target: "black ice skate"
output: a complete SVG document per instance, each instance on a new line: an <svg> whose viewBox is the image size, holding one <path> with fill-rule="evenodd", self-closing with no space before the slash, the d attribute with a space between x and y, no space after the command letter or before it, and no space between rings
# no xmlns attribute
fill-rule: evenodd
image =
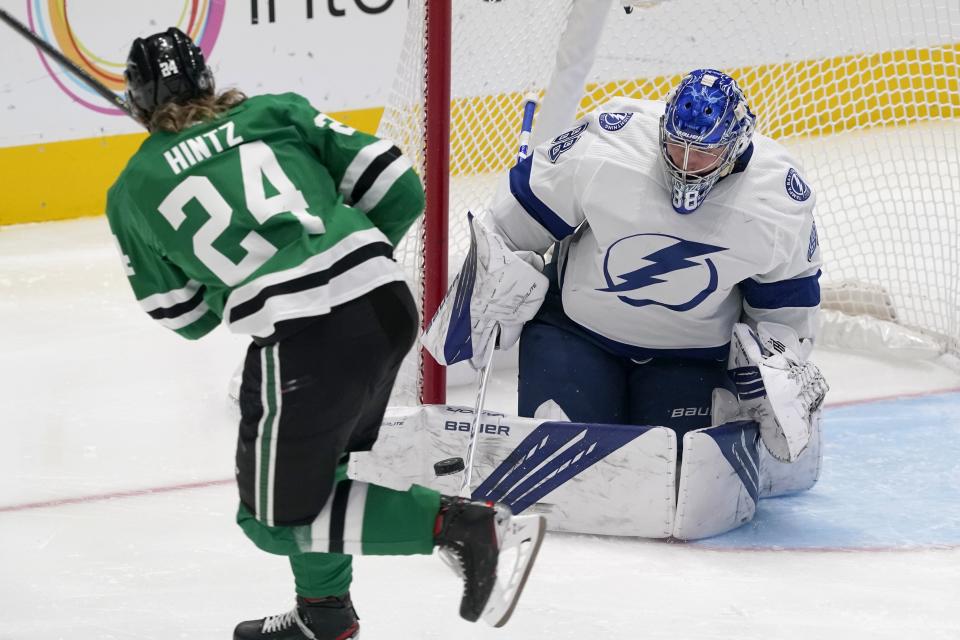
<svg viewBox="0 0 960 640"><path fill-rule="evenodd" d="M234 630L234 640L345 640L359 638L359 627L358 618L348 594L341 597L331 597L316 601L308 601L298 596L296 607L287 613L267 617L263 619L241 622Z"/></svg>
<svg viewBox="0 0 960 640"><path fill-rule="evenodd" d="M500 627L508 621L515 607L534 562L545 532L545 519L541 516L514 516L506 505L487 502L477 502L462 498L442 496L435 534L435 541L443 558L464 579L464 590L459 613L464 619L473 622L481 618L490 625Z"/></svg>

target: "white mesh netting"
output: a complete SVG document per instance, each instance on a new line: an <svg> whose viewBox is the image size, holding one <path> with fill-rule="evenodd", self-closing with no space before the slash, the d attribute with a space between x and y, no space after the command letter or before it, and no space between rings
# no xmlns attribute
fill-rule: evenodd
<svg viewBox="0 0 960 640"><path fill-rule="evenodd" d="M732 0L721 3L675 0L625 16L618 2L587 0L609 13L579 112L589 111L616 95L660 99L692 68L715 67L732 74L740 82L758 119L758 131L788 144L802 164L805 178L818 192L817 219L824 260L825 304L854 314L871 312L855 303L864 297L860 287L884 289L896 322L936 337L946 352L957 352L960 339L958 308L960 265L960 158L960 3L951 0ZM523 95L529 91L543 92L554 66L573 0L453 0L449 264L452 273L458 269L467 245L463 212L487 205L497 177L514 162ZM411 0L404 49L390 100L378 133L396 142L423 172L424 22L423 0ZM421 233L411 232L396 253L417 287L423 282ZM395 398L410 403L416 396L417 373L414 365L403 374ZM534 131L542 137L560 133Z"/></svg>

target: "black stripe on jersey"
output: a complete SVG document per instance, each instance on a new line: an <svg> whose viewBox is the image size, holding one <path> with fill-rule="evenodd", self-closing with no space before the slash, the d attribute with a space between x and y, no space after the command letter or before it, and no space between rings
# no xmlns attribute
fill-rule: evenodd
<svg viewBox="0 0 960 640"><path fill-rule="evenodd" d="M402 155L400 149L394 145L374 159L366 168L358 179L350 195L351 201L354 204L359 202L383 171L398 158Z"/></svg>
<svg viewBox="0 0 960 640"><path fill-rule="evenodd" d="M291 280L265 287L253 298L233 308L230 312L229 322L234 323L260 311L269 299L274 296L294 293L326 285L330 280L371 259L378 257L387 257L392 259L393 246L388 243L384 242L376 242L364 246L348 254L324 270L307 274Z"/></svg>
<svg viewBox="0 0 960 640"><path fill-rule="evenodd" d="M344 545L344 537L345 521L350 490L352 484L352 480L346 478L338 483L335 490L331 507L330 523L329 528L329 553L343 553Z"/></svg>
<svg viewBox="0 0 960 640"><path fill-rule="evenodd" d="M181 316L193 310L203 302L203 296L205 291L205 287L201 286L193 297L188 300L169 307L155 309L149 312L150 317L158 320L165 319L173 319Z"/></svg>

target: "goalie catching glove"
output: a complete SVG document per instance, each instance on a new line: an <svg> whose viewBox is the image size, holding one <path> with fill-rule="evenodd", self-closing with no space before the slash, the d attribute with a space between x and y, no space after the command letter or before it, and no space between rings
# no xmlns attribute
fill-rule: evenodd
<svg viewBox="0 0 960 640"><path fill-rule="evenodd" d="M471 236L470 249L462 267L429 325L422 339L423 345L440 364L447 365L469 359L475 369L481 369L487 361L490 349L495 348L499 326L500 348L507 349L518 340L523 324L534 316L541 306L547 290L548 280L540 271L525 260L520 254L530 254L530 260L539 260L539 256L525 252L512 252L502 238L484 225L482 221L468 213Z"/></svg>
<svg viewBox="0 0 960 640"><path fill-rule="evenodd" d="M801 341L791 327L774 323L760 322L755 333L747 324L739 323L734 326L728 365L736 388L741 410L758 423L764 445L773 456L782 462L794 462L808 445L815 421L819 419L819 410L829 386L817 366L806 359L813 347L810 340Z"/></svg>

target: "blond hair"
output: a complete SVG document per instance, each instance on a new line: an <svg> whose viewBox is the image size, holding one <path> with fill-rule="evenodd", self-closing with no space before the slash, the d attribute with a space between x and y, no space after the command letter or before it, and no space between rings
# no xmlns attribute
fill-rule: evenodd
<svg viewBox="0 0 960 640"><path fill-rule="evenodd" d="M239 90L229 89L219 94L210 94L194 98L182 104L170 102L160 106L149 115L147 126L150 131L162 131L176 133L192 125L214 119L246 100L247 96Z"/></svg>

